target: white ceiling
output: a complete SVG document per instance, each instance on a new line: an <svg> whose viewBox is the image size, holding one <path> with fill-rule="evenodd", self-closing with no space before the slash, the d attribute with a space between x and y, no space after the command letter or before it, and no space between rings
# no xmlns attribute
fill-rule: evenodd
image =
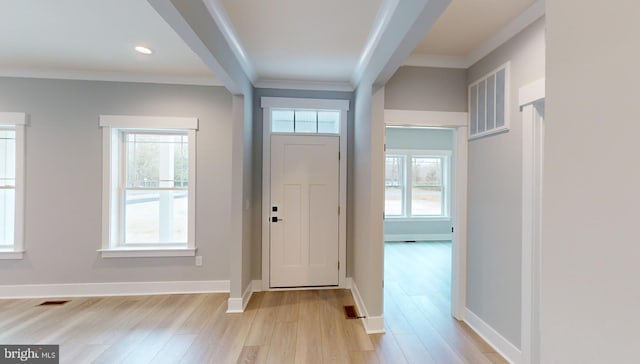
<svg viewBox="0 0 640 364"><path fill-rule="evenodd" d="M0 0L0 75L13 76L94 79L203 84L220 84L208 68L153 8L146 0ZM289 0L207 0L224 11L232 29L256 76L252 81L273 80L349 83L367 46L375 36L374 29L384 17L384 9L393 9L394 0L333 0L311 1ZM486 42L532 4L535 0L452 0L451 4L415 49L412 56L433 55L455 57L465 57ZM152 56L142 56L132 49L139 44L147 45L155 51Z"/></svg>
<svg viewBox="0 0 640 364"><path fill-rule="evenodd" d="M0 0L0 75L39 75L57 77L80 78L149 80L160 79L182 83L213 84L217 83L212 73L162 18L155 11L146 0ZM144 56L134 51L134 47L139 44L146 45L154 50L154 55Z"/></svg>
<svg viewBox="0 0 640 364"><path fill-rule="evenodd" d="M533 0L453 0L449 6L414 50L413 54L424 54L463 57L469 54L525 10L535 1Z"/></svg>
<svg viewBox="0 0 640 364"><path fill-rule="evenodd" d="M280 0L261 1L251 0L222 0L223 5L239 40L251 61L260 80L279 80L284 79L335 82L349 80L364 49L377 12L380 6L380 0L328 0L316 1Z"/></svg>

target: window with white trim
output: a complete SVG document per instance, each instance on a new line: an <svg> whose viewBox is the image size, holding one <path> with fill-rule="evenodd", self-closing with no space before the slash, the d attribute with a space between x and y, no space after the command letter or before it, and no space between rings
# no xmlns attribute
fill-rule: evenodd
<svg viewBox="0 0 640 364"><path fill-rule="evenodd" d="M23 239L24 180L24 130L26 122L26 114L18 113L0 112L0 259L22 259L24 250Z"/></svg>
<svg viewBox="0 0 640 364"><path fill-rule="evenodd" d="M388 150L386 154L385 173L385 218L433 218L449 216L449 166L451 151L399 150Z"/></svg>
<svg viewBox="0 0 640 364"><path fill-rule="evenodd" d="M22 259L24 250L23 241L24 181L24 163L25 159L24 148L24 141L26 118L25 113L0 112L0 259Z"/></svg>
<svg viewBox="0 0 640 364"><path fill-rule="evenodd" d="M328 134L340 134L340 128L341 110L320 110L298 109L271 109L271 131L274 133L295 133Z"/></svg>
<svg viewBox="0 0 640 364"><path fill-rule="evenodd" d="M104 175L103 202L103 244L101 250L103 257L144 256L195 256L195 134L198 119L190 118L116 116L101 116L100 125L103 129L103 171Z"/></svg>

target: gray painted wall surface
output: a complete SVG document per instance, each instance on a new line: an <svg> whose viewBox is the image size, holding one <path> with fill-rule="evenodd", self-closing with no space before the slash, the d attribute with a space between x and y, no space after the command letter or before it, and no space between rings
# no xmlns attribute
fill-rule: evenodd
<svg viewBox="0 0 640 364"><path fill-rule="evenodd" d="M103 282L131 282L229 279L229 267L231 163L231 96L223 87L179 86L107 82L0 78L0 111L26 112L30 117L26 130L26 179L25 246L27 252L23 260L0 261L0 284L92 283ZM106 114L197 117L200 121L197 136L197 185L196 240L199 255L203 255L203 267L196 267L192 257L140 258L101 258L97 251L101 246L102 132L98 125L100 114Z"/></svg>
<svg viewBox="0 0 640 364"><path fill-rule="evenodd" d="M252 249L252 278L258 280L262 275L262 203L263 129L263 110L261 106L261 97L268 97L304 98L349 100L350 108L347 116L348 130L348 157L347 196L348 200L347 231L347 260L352 255L351 238L352 234L350 225L352 218L352 214L349 208L353 188L352 167L354 162L352 149L353 141L354 99L352 92L297 90L273 89L262 89L258 88L254 90L253 109L253 197L254 203L251 208L253 220L252 237L253 242ZM347 263L347 276L350 276L351 264Z"/></svg>
<svg viewBox="0 0 640 364"><path fill-rule="evenodd" d="M522 145L521 115L518 104L518 89L545 76L545 38L544 19L540 19L473 66L468 71L468 83L473 82L507 61L511 61L510 95L509 112L511 129L506 133L491 136L469 142L468 209L467 300L467 307L514 345L520 348L521 336L521 285Z"/></svg>
<svg viewBox="0 0 640 364"><path fill-rule="evenodd" d="M429 111L462 112L467 112L467 96L466 71L462 69L433 68L404 66L399 68L385 86L385 109L422 110Z"/></svg>
<svg viewBox="0 0 640 364"><path fill-rule="evenodd" d="M453 151L453 131L445 129L409 128L392 128L386 127L386 144L387 150L397 149L426 150L444 150ZM451 234L451 222L449 218L447 221L395 221L391 218L387 218L384 223L385 235L394 234ZM451 160L453 160L453 154Z"/></svg>
<svg viewBox="0 0 640 364"><path fill-rule="evenodd" d="M639 135L638 108L640 76L638 65L640 50L638 45L640 2L629 0L610 2L568 0L547 0L547 56L545 150L542 222L541 329L541 363L612 363L629 364L638 362L637 346L640 341L640 317L636 311L640 304L640 253L638 233L638 208L640 201ZM603 186L601 176L605 176L607 187Z"/></svg>

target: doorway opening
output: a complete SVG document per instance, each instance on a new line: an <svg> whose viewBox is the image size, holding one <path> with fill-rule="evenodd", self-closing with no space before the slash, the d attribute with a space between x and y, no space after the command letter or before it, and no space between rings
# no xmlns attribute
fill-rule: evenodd
<svg viewBox="0 0 640 364"><path fill-rule="evenodd" d="M407 302L402 302L410 297L419 297L438 312L451 316L452 241L453 237L452 205L454 180L452 170L455 146L455 129L406 126L387 126L385 136L385 219L384 223L385 239L385 315L390 326L397 325L397 314Z"/></svg>

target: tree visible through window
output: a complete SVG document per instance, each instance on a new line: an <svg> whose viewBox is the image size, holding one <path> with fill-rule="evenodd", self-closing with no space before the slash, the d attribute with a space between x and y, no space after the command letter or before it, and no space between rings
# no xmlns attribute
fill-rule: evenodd
<svg viewBox="0 0 640 364"><path fill-rule="evenodd" d="M404 156L399 156L389 155L386 157L385 182L385 216L402 216L404 209Z"/></svg>
<svg viewBox="0 0 640 364"><path fill-rule="evenodd" d="M412 173L411 196L411 216L438 216L443 214L442 177L442 157L413 157L411 164Z"/></svg>
<svg viewBox="0 0 640 364"><path fill-rule="evenodd" d="M446 194L447 190L447 176L449 156L449 152L434 151L432 156L424 151L395 151L387 152L385 168L385 217L431 217L444 216L448 215Z"/></svg>
<svg viewBox="0 0 640 364"><path fill-rule="evenodd" d="M15 164L16 154L16 134L15 130L7 128L0 128L0 247L13 246L14 242L15 206L15 189L16 185Z"/></svg>
<svg viewBox="0 0 640 364"><path fill-rule="evenodd" d="M134 243L183 243L187 242L188 192L188 137L186 133L170 133L124 132L124 146L127 163L123 190L125 205L123 227L125 244Z"/></svg>

